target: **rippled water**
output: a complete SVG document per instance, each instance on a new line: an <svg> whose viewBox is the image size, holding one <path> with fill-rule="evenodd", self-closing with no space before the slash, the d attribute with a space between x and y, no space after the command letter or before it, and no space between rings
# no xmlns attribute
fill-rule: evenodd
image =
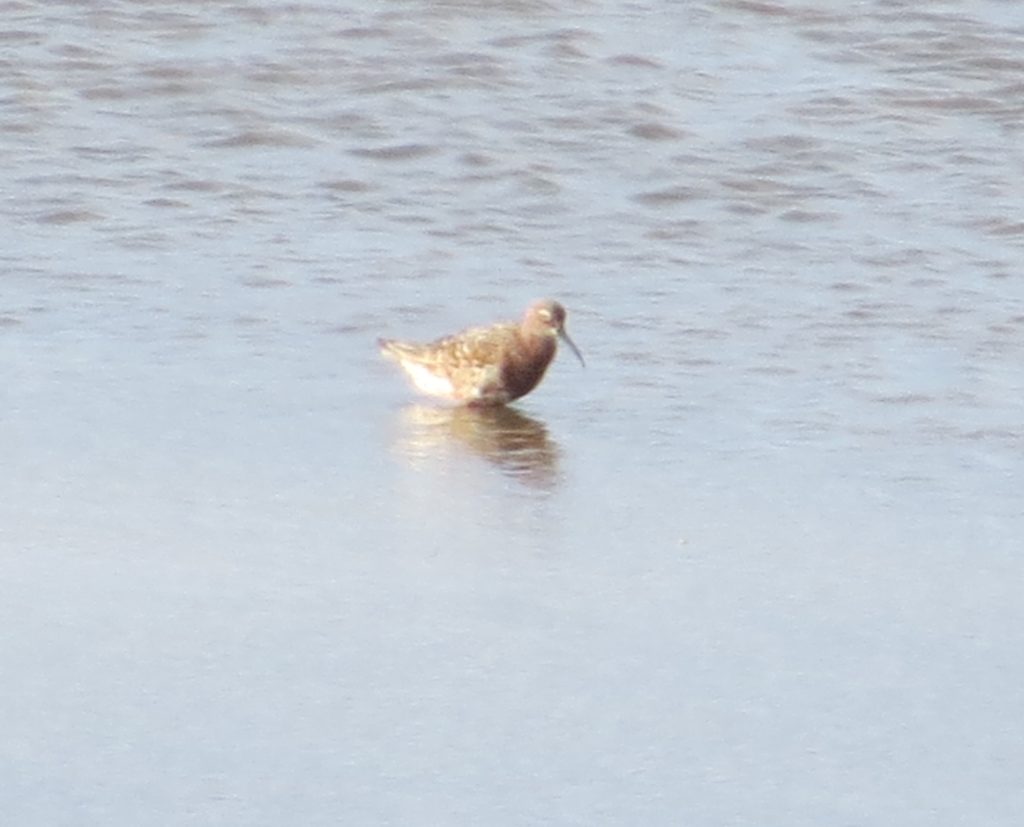
<svg viewBox="0 0 1024 827"><path fill-rule="evenodd" d="M0 500L5 737L0 772L10 823L376 823L1015 824L1023 807L1020 693L1024 355L1024 14L1015 3L585 3L508 2L60 4L5 0L0 23L0 353L4 374ZM544 294L562 300L588 368L563 357L539 389L510 411L474 413L424 404L374 351L377 335L422 339L518 313Z"/></svg>

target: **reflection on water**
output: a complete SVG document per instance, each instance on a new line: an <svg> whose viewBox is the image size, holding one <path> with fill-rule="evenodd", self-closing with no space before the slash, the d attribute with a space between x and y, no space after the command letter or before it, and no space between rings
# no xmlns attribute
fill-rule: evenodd
<svg viewBox="0 0 1024 827"><path fill-rule="evenodd" d="M560 479L559 466L560 450L543 423L513 408L503 407L477 409L464 407L447 408L413 404L403 411L403 430L398 442L399 452L413 460L428 456L444 455L452 445L468 447L476 454L491 462L509 476L531 487L551 491Z"/></svg>

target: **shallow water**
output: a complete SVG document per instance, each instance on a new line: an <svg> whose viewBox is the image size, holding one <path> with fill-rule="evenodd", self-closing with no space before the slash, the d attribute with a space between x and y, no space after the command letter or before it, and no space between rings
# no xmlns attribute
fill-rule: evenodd
<svg viewBox="0 0 1024 827"><path fill-rule="evenodd" d="M1 2L0 183L5 242L0 249L0 352L4 373L0 540L4 737L0 789L10 823L369 823L1015 824L1024 805L1020 694L1024 349L1023 227L1024 17L1012 3L692 4L397 3L378 10L310 4L61 5ZM416 398L373 347L377 335L422 339L518 313L544 294L561 299L588 368L564 352L540 388L508 412L453 411Z"/></svg>

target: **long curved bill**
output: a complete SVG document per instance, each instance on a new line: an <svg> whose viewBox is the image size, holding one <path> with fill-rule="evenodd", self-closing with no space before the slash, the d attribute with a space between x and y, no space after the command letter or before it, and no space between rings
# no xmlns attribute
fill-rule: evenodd
<svg viewBox="0 0 1024 827"><path fill-rule="evenodd" d="M583 357L579 350L563 328L558 330L558 335L560 339L566 343L580 361L581 365L585 367L585 362Z"/></svg>

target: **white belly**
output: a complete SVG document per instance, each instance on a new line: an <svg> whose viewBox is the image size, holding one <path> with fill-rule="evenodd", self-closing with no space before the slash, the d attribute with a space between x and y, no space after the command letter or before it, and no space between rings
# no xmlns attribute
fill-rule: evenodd
<svg viewBox="0 0 1024 827"><path fill-rule="evenodd" d="M452 383L446 378L432 372L422 365L412 362L407 362L402 365L417 388L425 394L447 398L454 398L455 394Z"/></svg>

